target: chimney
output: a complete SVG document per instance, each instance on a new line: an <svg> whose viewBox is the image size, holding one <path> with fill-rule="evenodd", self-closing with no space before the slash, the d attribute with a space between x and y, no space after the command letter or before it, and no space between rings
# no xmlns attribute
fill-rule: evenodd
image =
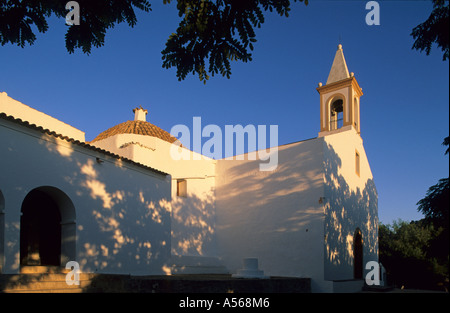
<svg viewBox="0 0 450 313"><path fill-rule="evenodd" d="M148 111L142 108L142 106L138 106L140 107L138 108L133 109L133 113L135 114L134 121L146 121L146 116L148 112Z"/></svg>

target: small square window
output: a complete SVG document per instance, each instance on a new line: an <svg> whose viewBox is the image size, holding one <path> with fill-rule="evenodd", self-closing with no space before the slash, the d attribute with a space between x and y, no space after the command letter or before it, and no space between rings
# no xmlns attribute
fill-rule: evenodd
<svg viewBox="0 0 450 313"><path fill-rule="evenodd" d="M360 176L360 155L357 150L355 153L355 170L357 175Z"/></svg>
<svg viewBox="0 0 450 313"><path fill-rule="evenodd" d="M187 181L183 179L178 179L177 182L177 196L182 197L187 197Z"/></svg>

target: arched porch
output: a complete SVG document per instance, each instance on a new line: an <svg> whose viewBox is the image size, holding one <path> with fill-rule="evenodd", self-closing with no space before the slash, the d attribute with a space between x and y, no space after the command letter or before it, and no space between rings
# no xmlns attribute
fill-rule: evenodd
<svg viewBox="0 0 450 313"><path fill-rule="evenodd" d="M23 200L21 209L20 230L20 266L63 266L70 260L75 260L76 252L76 238L75 209L71 200L64 192L57 188L48 186L43 186L31 190Z"/></svg>

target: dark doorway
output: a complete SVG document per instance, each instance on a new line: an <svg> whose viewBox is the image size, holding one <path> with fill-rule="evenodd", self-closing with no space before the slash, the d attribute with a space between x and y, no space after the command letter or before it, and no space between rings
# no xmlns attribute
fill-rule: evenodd
<svg viewBox="0 0 450 313"><path fill-rule="evenodd" d="M355 232L354 237L354 277L356 279L362 279L363 277L363 244L361 231L358 228Z"/></svg>
<svg viewBox="0 0 450 313"><path fill-rule="evenodd" d="M20 241L20 259L21 265L54 265L59 266L61 263L61 214L57 204L50 195L43 191L35 189L28 194L23 202L21 210Z"/></svg>

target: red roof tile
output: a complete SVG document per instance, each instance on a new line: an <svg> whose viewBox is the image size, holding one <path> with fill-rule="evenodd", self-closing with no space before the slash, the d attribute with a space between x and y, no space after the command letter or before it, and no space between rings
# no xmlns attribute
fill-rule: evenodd
<svg viewBox="0 0 450 313"><path fill-rule="evenodd" d="M118 134L136 134L150 136L162 139L170 143L177 141L177 138L173 137L166 131L150 123L145 121L127 121L110 128L105 131L101 133L95 138L91 142L99 141Z"/></svg>

